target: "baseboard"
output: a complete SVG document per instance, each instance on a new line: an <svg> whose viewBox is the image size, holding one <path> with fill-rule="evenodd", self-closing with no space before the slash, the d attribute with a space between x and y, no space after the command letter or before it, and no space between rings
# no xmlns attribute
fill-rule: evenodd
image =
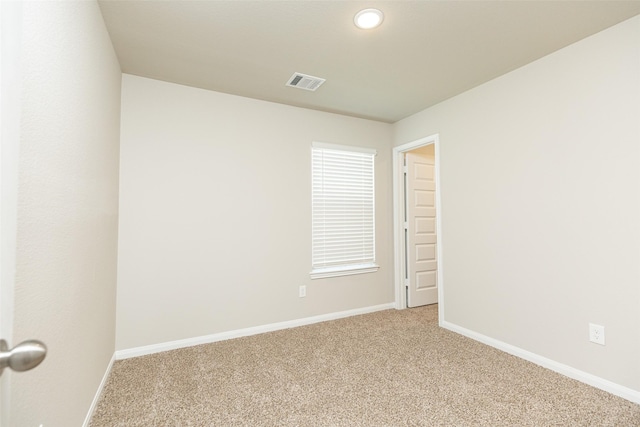
<svg viewBox="0 0 640 427"><path fill-rule="evenodd" d="M640 392L610 381L544 357L492 338L445 321L440 324L441 327L460 334L493 347L561 374L623 398L632 402L640 404Z"/></svg>
<svg viewBox="0 0 640 427"><path fill-rule="evenodd" d="M100 397L102 394L104 387L105 386L116 358L115 352L110 361L104 374L101 382L97 390L86 417L83 423L83 427L88 427Z"/></svg>
<svg viewBox="0 0 640 427"><path fill-rule="evenodd" d="M203 336L151 345L116 351L115 356L116 360L119 360L147 355L165 351L205 344L231 339L296 327L327 321L385 310L394 308L394 303L389 303L380 305L366 307L293 320L269 324Z"/></svg>

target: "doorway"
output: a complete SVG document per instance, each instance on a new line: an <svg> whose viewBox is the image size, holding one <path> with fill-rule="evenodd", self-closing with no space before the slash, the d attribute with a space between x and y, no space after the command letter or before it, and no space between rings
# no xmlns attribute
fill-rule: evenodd
<svg viewBox="0 0 640 427"><path fill-rule="evenodd" d="M439 303L439 320L442 324L443 317L442 235L441 230L440 196L439 138L437 134L393 148L394 238L395 270L395 309L403 309L412 306Z"/></svg>

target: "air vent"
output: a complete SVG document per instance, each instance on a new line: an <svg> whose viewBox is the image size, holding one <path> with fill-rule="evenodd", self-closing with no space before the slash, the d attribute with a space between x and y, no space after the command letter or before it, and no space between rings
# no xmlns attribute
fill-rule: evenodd
<svg viewBox="0 0 640 427"><path fill-rule="evenodd" d="M306 90L311 91L315 91L324 83L326 79L324 79L312 76L299 73L294 73L286 84L288 86Z"/></svg>

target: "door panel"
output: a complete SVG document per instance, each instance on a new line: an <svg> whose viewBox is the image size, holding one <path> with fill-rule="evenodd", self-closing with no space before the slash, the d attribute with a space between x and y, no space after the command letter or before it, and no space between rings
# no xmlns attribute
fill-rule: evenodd
<svg viewBox="0 0 640 427"><path fill-rule="evenodd" d="M424 208L431 207L435 206L435 194L434 190L422 189L415 189L415 208ZM427 181L423 179L414 178L418 181ZM428 187L425 185L419 185L424 188ZM419 182L419 184L425 184L425 182Z"/></svg>
<svg viewBox="0 0 640 427"><path fill-rule="evenodd" d="M417 290L429 289L435 287L437 284L436 279L436 275L435 271L425 271L423 272L417 272L415 276L416 278L416 284L415 286Z"/></svg>
<svg viewBox="0 0 640 427"><path fill-rule="evenodd" d="M435 218L426 217L430 212L426 210L420 210L415 214L420 215L425 215L425 217L419 217L415 218L415 227L414 231L417 239L418 238L425 241L425 243L435 243Z"/></svg>
<svg viewBox="0 0 640 427"><path fill-rule="evenodd" d="M412 307L437 303L438 287L436 248L437 239L436 232L435 187L435 161L434 156L426 153L411 152L404 155L407 167L406 187L407 239L407 306Z"/></svg>
<svg viewBox="0 0 640 427"><path fill-rule="evenodd" d="M430 260L435 260L436 258L435 244L417 244L416 247L416 261L418 262Z"/></svg>

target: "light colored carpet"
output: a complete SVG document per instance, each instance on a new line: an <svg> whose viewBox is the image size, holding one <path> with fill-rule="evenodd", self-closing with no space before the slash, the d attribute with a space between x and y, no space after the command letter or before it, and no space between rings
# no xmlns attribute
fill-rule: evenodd
<svg viewBox="0 0 640 427"><path fill-rule="evenodd" d="M640 426L640 406L438 327L437 305L400 311L390 310L302 327L119 361L115 364L90 426L490 426Z"/></svg>

